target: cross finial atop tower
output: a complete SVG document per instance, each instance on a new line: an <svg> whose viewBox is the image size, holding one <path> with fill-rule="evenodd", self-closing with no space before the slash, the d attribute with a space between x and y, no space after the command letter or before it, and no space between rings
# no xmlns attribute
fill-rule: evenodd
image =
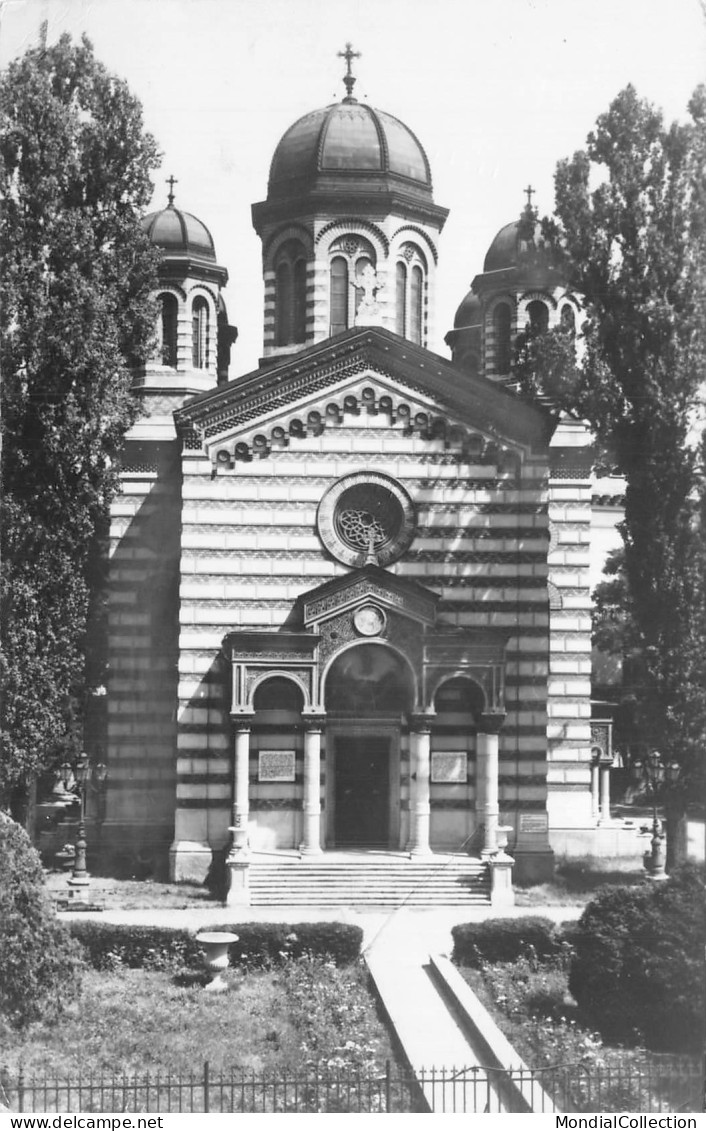
<svg viewBox="0 0 706 1131"><path fill-rule="evenodd" d="M532 208L532 197L535 193L536 190L529 184L524 191L527 196L527 204L528 208Z"/></svg>
<svg viewBox="0 0 706 1131"><path fill-rule="evenodd" d="M342 57L346 60L347 70L346 75L343 76L343 81L347 91L346 100L353 100L352 90L357 80L352 74L352 63L353 59L361 57L361 53L353 51L351 43L347 41L344 52L338 52L338 57Z"/></svg>
<svg viewBox="0 0 706 1131"><path fill-rule="evenodd" d="M170 186L170 191L168 195L168 206L171 207L173 206L174 196L173 188L175 184L179 181L171 175L165 182Z"/></svg>

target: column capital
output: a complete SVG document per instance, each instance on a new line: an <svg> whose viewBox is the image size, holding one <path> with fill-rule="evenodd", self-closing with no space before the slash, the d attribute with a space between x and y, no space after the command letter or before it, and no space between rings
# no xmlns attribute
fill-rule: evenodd
<svg viewBox="0 0 706 1131"><path fill-rule="evenodd" d="M236 730L245 731L249 731L251 729L255 714L246 712L231 712L230 718L233 725Z"/></svg>
<svg viewBox="0 0 706 1131"><path fill-rule="evenodd" d="M492 734L498 734L501 729L507 714L503 711L491 711L489 712L484 712L480 717L478 729L479 733Z"/></svg>
<svg viewBox="0 0 706 1131"><path fill-rule="evenodd" d="M423 712L410 712L408 718L410 729L415 732L421 733L430 731L436 716L435 713Z"/></svg>
<svg viewBox="0 0 706 1131"><path fill-rule="evenodd" d="M301 717L302 724L306 731L322 731L325 725L327 716L324 714L302 712Z"/></svg>

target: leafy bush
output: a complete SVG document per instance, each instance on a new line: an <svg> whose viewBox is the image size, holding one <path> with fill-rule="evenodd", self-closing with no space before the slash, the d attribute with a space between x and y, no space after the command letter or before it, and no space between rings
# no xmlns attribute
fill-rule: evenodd
<svg viewBox="0 0 706 1131"><path fill-rule="evenodd" d="M451 930L454 942L453 959L458 965L478 967L485 963L511 962L521 957L550 958L560 953L562 942L561 936L551 921L545 918L528 916L515 919L492 919L477 923L460 924Z"/></svg>
<svg viewBox="0 0 706 1131"><path fill-rule="evenodd" d="M14 1026L22 1026L41 1017L52 1018L77 994L80 987L81 952L62 925L58 922L46 890L40 859L23 829L13 821L0 814L0 1011Z"/></svg>
<svg viewBox="0 0 706 1131"><path fill-rule="evenodd" d="M293 925L270 923L233 923L207 929L230 931L238 936L238 940L230 946L229 955L232 966L277 966L286 958L310 954L331 959L337 965L347 965L359 957L363 931L357 926L338 923L305 923ZM161 969L201 965L201 949L193 933L178 929L87 921L71 922L71 934L84 946L89 963L97 969L110 969L122 965L132 968Z"/></svg>
<svg viewBox="0 0 706 1131"><path fill-rule="evenodd" d="M695 867L685 867L661 884L647 882L637 886L603 890L585 909L572 940L575 953L571 964L569 987L579 1006L582 1016L609 1040L630 1043L644 1042L652 1049L679 1052L699 1049L702 1038L706 1000L703 971L703 949L706 936L706 890Z"/></svg>
<svg viewBox="0 0 706 1131"><path fill-rule="evenodd" d="M185 930L140 925L120 924L86 920L76 920L68 924L71 934L82 946L89 964L99 970L114 969L122 965L129 968L154 970L178 968L200 963L201 950L192 933Z"/></svg>

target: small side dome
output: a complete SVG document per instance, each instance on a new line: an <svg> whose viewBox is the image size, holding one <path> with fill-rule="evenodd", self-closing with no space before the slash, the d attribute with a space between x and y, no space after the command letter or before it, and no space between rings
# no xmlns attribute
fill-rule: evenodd
<svg viewBox="0 0 706 1131"><path fill-rule="evenodd" d="M484 265L484 273L521 267L545 265L551 266L537 211L532 205L531 198L535 190L529 187L525 190L528 200L518 219L500 229L491 244L486 255Z"/></svg>
<svg viewBox="0 0 706 1131"><path fill-rule="evenodd" d="M142 219L142 227L153 244L163 250L168 257L177 256L186 256L216 264L216 254L213 239L207 228L197 217L176 208L170 203L167 208L147 215Z"/></svg>
<svg viewBox="0 0 706 1131"><path fill-rule="evenodd" d="M470 289L457 309L454 319L454 329L459 329L480 326L482 322L482 317L481 304L477 295Z"/></svg>

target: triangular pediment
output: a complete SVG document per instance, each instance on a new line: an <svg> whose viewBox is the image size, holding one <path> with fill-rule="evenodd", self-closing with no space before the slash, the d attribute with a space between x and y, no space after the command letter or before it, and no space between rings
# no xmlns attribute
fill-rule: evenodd
<svg viewBox="0 0 706 1131"><path fill-rule="evenodd" d="M546 447L555 423L551 416L489 380L463 373L444 359L383 329L359 328L305 349L287 359L236 379L225 386L193 398L174 415L180 432L197 438L213 459L248 457L291 437L325 428L357 414L361 427L382 415L395 424L431 436L440 429L477 434L485 443L492 442L528 452L539 452Z"/></svg>
<svg viewBox="0 0 706 1131"><path fill-rule="evenodd" d="M300 598L303 625L308 629L315 629L320 623L357 607L366 607L371 601L384 610L394 610L422 624L433 625L436 619L436 608L439 598L429 590L417 584L398 577L374 565L370 565L325 583L309 591Z"/></svg>

